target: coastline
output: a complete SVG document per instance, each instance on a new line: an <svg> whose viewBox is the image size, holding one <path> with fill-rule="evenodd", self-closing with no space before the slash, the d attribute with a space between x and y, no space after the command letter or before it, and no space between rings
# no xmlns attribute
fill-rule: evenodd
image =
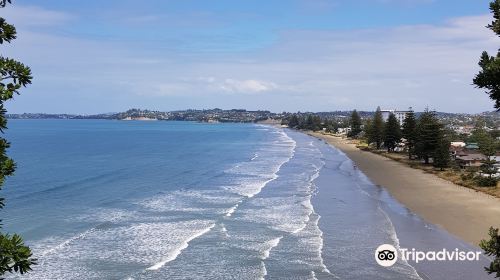
<svg viewBox="0 0 500 280"><path fill-rule="evenodd" d="M338 137L308 131L307 134L323 140L345 153L374 184L385 187L394 198L427 221L443 228L452 234L469 243L477 246L481 239L487 238L488 229L492 226L500 228L500 199L454 184L438 177L410 167L382 156L361 151L353 145Z"/></svg>

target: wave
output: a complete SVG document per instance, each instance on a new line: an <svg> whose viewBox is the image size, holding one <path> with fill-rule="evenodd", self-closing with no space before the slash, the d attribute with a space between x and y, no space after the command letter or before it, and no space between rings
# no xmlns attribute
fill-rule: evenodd
<svg viewBox="0 0 500 280"><path fill-rule="evenodd" d="M262 252L261 260L265 260L269 258L271 250L277 246L278 246L283 236L280 236L280 237L270 240L265 243L265 245L267 248L268 249L264 249Z"/></svg>
<svg viewBox="0 0 500 280"><path fill-rule="evenodd" d="M147 268L146 270L157 270L161 268L167 264L168 263L176 259L182 252L184 250L189 247L189 242L190 242L195 239L202 236L207 233L211 231L211 229L216 225L214 224L213 224L208 227L194 234L186 240L175 250L169 254L166 258L159 262Z"/></svg>
<svg viewBox="0 0 500 280"><path fill-rule="evenodd" d="M386 212L378 205L378 210L382 213L386 220L389 226L389 231L390 237L393 242L393 243L398 251L401 252L400 242L395 228L392 222L392 221ZM423 280L414 267L407 262L407 261L402 258L400 258L401 262L406 266L410 268L413 273L411 276L413 277L417 277L417 279ZM397 270L396 266L394 266L390 268L396 270Z"/></svg>
<svg viewBox="0 0 500 280"><path fill-rule="evenodd" d="M231 168L225 171L236 176L234 185L225 187L225 189L248 198L252 198L261 192L263 188L273 181L280 177L278 174L282 166L291 160L295 154L296 142L285 133L283 129L272 128L275 129L274 133L279 135L278 140L273 142L269 145L264 143L260 149L256 152L250 161L237 163ZM259 156L264 154L265 157Z"/></svg>
<svg viewBox="0 0 500 280"><path fill-rule="evenodd" d="M227 217L231 217L234 212L236 211L239 206L240 203L242 203L242 200L241 200L237 202L239 203L229 209L227 212L225 216Z"/></svg>
<svg viewBox="0 0 500 280"><path fill-rule="evenodd" d="M267 269L265 264L265 260L269 258L271 250L277 246L279 246L278 245L283 237L284 236L280 236L280 237L270 240L264 243L264 245L266 248L260 253L262 253L261 258L261 266L262 274L260 279L265 279L265 276L267 276Z"/></svg>
<svg viewBox="0 0 500 280"><path fill-rule="evenodd" d="M44 265L45 261L44 257L51 254L63 249L67 246L76 241L84 238L90 234L97 230L98 229L94 227L72 237L67 239L55 246L45 250L40 253L38 258L41 259L40 265Z"/></svg>

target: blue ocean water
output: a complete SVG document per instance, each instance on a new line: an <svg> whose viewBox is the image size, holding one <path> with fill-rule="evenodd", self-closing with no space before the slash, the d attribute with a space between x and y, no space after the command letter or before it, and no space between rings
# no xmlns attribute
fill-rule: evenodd
<svg viewBox="0 0 500 280"><path fill-rule="evenodd" d="M339 151L323 142L298 132L268 126L249 124L205 124L189 122L156 122L85 120L11 120L6 137L13 143L10 154L18 163L16 174L7 180L3 194L7 200L7 207L2 213L6 230L21 233L34 251L39 263L32 272L20 279L469 279L479 273L483 266L463 267L451 263L444 277L428 277L441 273L442 269L429 266L420 266L400 261L390 269L379 267L373 258L374 248L383 243L433 247L437 244L467 247L463 242L424 222L396 202L381 188L374 185L358 170L353 170L351 161Z"/></svg>

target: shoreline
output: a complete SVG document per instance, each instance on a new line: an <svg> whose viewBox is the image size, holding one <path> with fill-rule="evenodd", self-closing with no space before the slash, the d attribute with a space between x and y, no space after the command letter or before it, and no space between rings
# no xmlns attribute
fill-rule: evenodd
<svg viewBox="0 0 500 280"><path fill-rule="evenodd" d="M354 144L349 144L342 138L314 132L306 132L306 134L324 140L329 144L337 148L347 155L374 184L384 187L396 200L428 222L443 228L450 233L477 247L481 239L487 238L488 229L492 226L500 228L500 199L457 185L431 174L426 173L421 170L415 169L385 157L359 150Z"/></svg>

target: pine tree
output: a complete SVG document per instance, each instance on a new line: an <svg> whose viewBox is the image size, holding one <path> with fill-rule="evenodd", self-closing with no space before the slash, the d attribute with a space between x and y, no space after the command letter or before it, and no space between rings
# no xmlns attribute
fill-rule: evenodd
<svg viewBox="0 0 500 280"><path fill-rule="evenodd" d="M296 114L293 114L290 118L289 123L288 121L288 126L291 128L295 128L299 126L299 120Z"/></svg>
<svg viewBox="0 0 500 280"><path fill-rule="evenodd" d="M442 171L450 165L450 141L445 137L444 133L445 132L441 130L438 135L437 146L435 151L433 155L434 162L433 163L434 167L438 168Z"/></svg>
<svg viewBox="0 0 500 280"><path fill-rule="evenodd" d="M394 150L399 142L400 144L401 138L401 130L399 121L397 119L393 113L391 113L385 125L384 134L384 143L388 151L389 152L394 151Z"/></svg>
<svg viewBox="0 0 500 280"><path fill-rule="evenodd" d="M380 149L381 146L383 141L384 135L384 123L380 107L378 107L376 111L373 119L370 124L368 132L368 139L369 143L376 143L376 149Z"/></svg>
<svg viewBox="0 0 500 280"><path fill-rule="evenodd" d="M403 123L402 135L406 140L407 147L408 149L408 153L409 159L412 159L412 157L415 153L415 147L417 140L417 122L413 110L410 110L406 115L405 119Z"/></svg>
<svg viewBox="0 0 500 280"><path fill-rule="evenodd" d="M354 110L351 115L350 122L350 126L351 130L349 135L347 136L353 137L357 137L362 130L361 128L362 122L360 117L357 111L355 110Z"/></svg>
<svg viewBox="0 0 500 280"><path fill-rule="evenodd" d="M500 111L500 49L495 56L490 56L486 51L482 53L479 64L481 70L476 76L473 81L478 88L485 89L487 94L489 94L490 98L495 101L495 108ZM494 21L490 24L487 27L500 36L500 0L495 0L490 3L490 9L494 17Z"/></svg>
<svg viewBox="0 0 500 280"><path fill-rule="evenodd" d="M415 149L416 154L425 161L425 165L429 163L429 159L434 155L434 153L438 146L438 142L441 131L441 125L433 112L426 110L420 117L417 126L417 140L416 144Z"/></svg>
<svg viewBox="0 0 500 280"><path fill-rule="evenodd" d="M313 125L312 130L315 131L322 130L322 121L320 117L318 116L314 116L313 119Z"/></svg>
<svg viewBox="0 0 500 280"><path fill-rule="evenodd" d="M478 140L479 147L482 154L485 155L486 159L482 161L481 170L482 173L488 176L487 178L479 178L478 183L482 186L489 187L496 186L498 181L497 178L493 177L498 171L495 165L497 162L494 157L496 153L497 144L495 140L491 136L487 134L483 134Z"/></svg>

